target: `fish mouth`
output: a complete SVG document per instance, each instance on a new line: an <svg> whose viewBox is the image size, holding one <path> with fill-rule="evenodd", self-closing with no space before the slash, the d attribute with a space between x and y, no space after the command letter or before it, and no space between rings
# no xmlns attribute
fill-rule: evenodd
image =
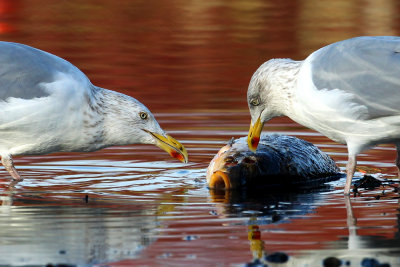
<svg viewBox="0 0 400 267"><path fill-rule="evenodd" d="M264 124L261 121L261 114L253 126L251 123L247 139L247 143L249 148L252 152L255 152L258 146L260 139L261 132Z"/></svg>
<svg viewBox="0 0 400 267"><path fill-rule="evenodd" d="M231 189L232 187L232 185L228 176L225 172L219 171L217 171L212 174L212 175L209 182L209 187L212 189Z"/></svg>
<svg viewBox="0 0 400 267"><path fill-rule="evenodd" d="M186 150L184 146L178 141L168 134L162 135L148 131L148 130L143 129L143 130L151 135L156 141L156 146L157 146L167 152L170 156L179 160L184 163L188 163L188 155Z"/></svg>

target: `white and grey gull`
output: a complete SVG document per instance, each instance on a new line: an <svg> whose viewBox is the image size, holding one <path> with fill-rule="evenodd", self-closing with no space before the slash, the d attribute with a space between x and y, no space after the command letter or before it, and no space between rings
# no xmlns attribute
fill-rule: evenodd
<svg viewBox="0 0 400 267"><path fill-rule="evenodd" d="M348 151L348 162L346 168L347 177L344 192L347 196L350 192L351 183L356 167L358 154L378 144L391 143L396 144L397 154L396 165L400 170L400 37L388 36L364 36L337 42L326 46L314 52L302 61L296 61L289 59L272 59L261 65L251 78L247 93L247 98L252 120L248 136L249 149L256 150L264 123L274 117L281 116L287 116L296 122L319 132L333 140L347 145Z"/></svg>
<svg viewBox="0 0 400 267"><path fill-rule="evenodd" d="M168 152L171 156L184 162L188 161L188 155L183 145L169 135L164 132L149 109L137 100L129 96L93 85L85 74L69 62L54 55L26 45L8 42L0 42L0 149L1 161L14 180L22 180L13 163L13 156L18 155L46 154L53 152L86 152L98 150L113 145L142 144L154 144Z"/></svg>

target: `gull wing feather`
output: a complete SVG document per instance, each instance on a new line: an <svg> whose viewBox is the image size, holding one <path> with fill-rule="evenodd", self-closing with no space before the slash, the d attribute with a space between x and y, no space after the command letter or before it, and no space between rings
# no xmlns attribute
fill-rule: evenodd
<svg viewBox="0 0 400 267"><path fill-rule="evenodd" d="M58 79L58 74L60 73L68 75L77 80L88 79L80 70L68 62L54 55L22 44L7 42L0 42L0 100L6 101L10 98L29 99L44 97L50 95L52 92L48 90L48 86L43 85L52 83Z"/></svg>
<svg viewBox="0 0 400 267"><path fill-rule="evenodd" d="M311 67L311 79L317 90L324 91L336 91L340 92L345 96L346 101L350 101L353 105L366 108L366 112L363 119L375 119L400 115L400 37L358 37L332 44L318 50L309 56L306 61Z"/></svg>

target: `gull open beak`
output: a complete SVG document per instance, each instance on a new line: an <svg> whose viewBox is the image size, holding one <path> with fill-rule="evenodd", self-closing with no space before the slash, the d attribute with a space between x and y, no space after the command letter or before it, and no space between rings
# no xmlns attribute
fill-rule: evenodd
<svg viewBox="0 0 400 267"><path fill-rule="evenodd" d="M145 130L147 132L152 135L155 139L156 141L156 145L160 148L164 150L170 155L174 158L175 158L185 163L189 162L188 161L188 155L186 150L184 146L178 141L169 135L167 133L165 136Z"/></svg>
<svg viewBox="0 0 400 267"><path fill-rule="evenodd" d="M251 124L247 140L248 146L251 151L255 152L257 148L258 144L260 140L260 135L263 127L263 123L261 121L261 114L254 125Z"/></svg>

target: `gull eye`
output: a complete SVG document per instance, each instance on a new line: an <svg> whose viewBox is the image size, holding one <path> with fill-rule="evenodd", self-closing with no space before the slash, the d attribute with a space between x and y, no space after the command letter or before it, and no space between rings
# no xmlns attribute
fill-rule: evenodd
<svg viewBox="0 0 400 267"><path fill-rule="evenodd" d="M259 98L253 98L252 100L251 98L250 104L253 106L258 106L260 103Z"/></svg>
<svg viewBox="0 0 400 267"><path fill-rule="evenodd" d="M140 112L139 115L141 119L146 120L148 118L148 114L145 112Z"/></svg>

